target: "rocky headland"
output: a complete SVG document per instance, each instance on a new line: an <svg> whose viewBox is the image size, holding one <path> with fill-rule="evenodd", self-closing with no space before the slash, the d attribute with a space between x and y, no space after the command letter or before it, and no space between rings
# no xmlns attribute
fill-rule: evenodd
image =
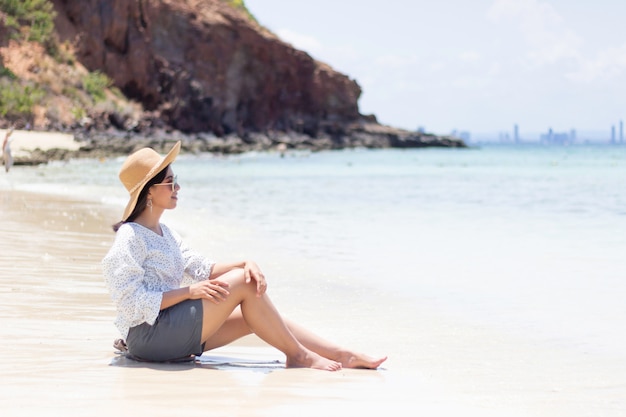
<svg viewBox="0 0 626 417"><path fill-rule="evenodd" d="M79 151L66 152L51 150L39 159L124 153L147 144L158 148L171 141L181 139L185 150L195 152L239 153L252 150L337 149L352 147L382 148L393 147L466 147L460 139L400 129L378 123L375 116L360 114L358 103L362 90L356 81L284 42L257 22L244 8L223 0L53 0L55 39L72 55L71 65L58 59L57 80L71 72L104 74L108 79L107 92L113 105L94 105L84 109L76 109L76 101L67 100L68 87L56 87L58 97L36 106L28 120L21 117L17 122L39 130L71 132L82 145ZM18 77L40 83L43 70L57 64L41 65L43 58L33 58L33 42L19 42L6 36L6 17L0 20L0 53L2 65ZM16 118L2 117L0 128L16 124Z"/></svg>

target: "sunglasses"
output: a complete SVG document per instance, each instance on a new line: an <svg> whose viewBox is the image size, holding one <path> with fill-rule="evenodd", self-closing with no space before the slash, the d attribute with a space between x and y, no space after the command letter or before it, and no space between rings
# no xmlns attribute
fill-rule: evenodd
<svg viewBox="0 0 626 417"><path fill-rule="evenodd" d="M171 187L172 191L172 192L176 191L176 187L180 184L178 184L177 176L176 174L173 178L172 182L170 182L154 184L152 185L155 186L166 185Z"/></svg>

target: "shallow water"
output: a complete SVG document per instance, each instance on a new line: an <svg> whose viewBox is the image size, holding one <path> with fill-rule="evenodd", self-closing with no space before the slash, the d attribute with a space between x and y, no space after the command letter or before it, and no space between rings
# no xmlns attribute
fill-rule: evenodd
<svg viewBox="0 0 626 417"><path fill-rule="evenodd" d="M480 149L362 150L286 154L248 154L237 156L181 155L173 166L181 184L179 207L164 218L201 249L217 259L255 258L269 274L276 300L289 311L341 332L345 330L334 312L338 307L345 318L362 316L367 309L381 309L376 300L399 300L404 312L382 310L377 316L386 323L399 314L411 318L424 309L504 334L584 353L624 355L626 338L621 331L626 325L626 279L622 255L626 250L626 237L622 232L626 211L626 148L605 146L537 147L488 146ZM87 160L51 164L37 168L14 167L0 182L2 187L75 195L123 208L126 196L116 177L122 158L102 162ZM353 329L347 332L356 338L360 330Z"/></svg>

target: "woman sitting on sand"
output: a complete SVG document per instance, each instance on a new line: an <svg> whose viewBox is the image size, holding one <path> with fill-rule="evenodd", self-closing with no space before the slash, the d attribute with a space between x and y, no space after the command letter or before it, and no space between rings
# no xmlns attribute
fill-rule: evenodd
<svg viewBox="0 0 626 417"><path fill-rule="evenodd" d="M281 317L266 293L267 284L265 277L255 262L245 261L230 264L213 262L188 248L178 235L159 220L165 209L175 209L180 186L170 165L179 153L180 145L179 141L166 156L162 158L154 149L144 148L130 155L123 164L119 176L130 196L122 221L114 226L116 237L113 245L103 260L104 277L117 310L116 325L124 338L130 354L139 359L153 361L169 361L192 356L230 343L246 335L253 333L285 354L287 367L306 367L334 371L343 368L377 368L387 357L375 358L340 347ZM191 279L192 285L181 287L185 275Z"/></svg>

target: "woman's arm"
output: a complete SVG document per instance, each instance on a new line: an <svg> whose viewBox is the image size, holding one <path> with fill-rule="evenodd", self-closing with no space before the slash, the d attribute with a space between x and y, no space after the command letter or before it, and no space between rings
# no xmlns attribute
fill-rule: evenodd
<svg viewBox="0 0 626 417"><path fill-rule="evenodd" d="M132 227L123 225L117 232L114 243L102 261L103 275L111 297L115 304L119 319L126 325L132 326L144 321L152 325L158 315L160 303L162 302L162 292L155 290L148 290L143 282L145 271L143 267L148 251L144 240L137 236Z"/></svg>
<svg viewBox="0 0 626 417"><path fill-rule="evenodd" d="M225 273L237 268L241 268L244 270L244 274L247 284L253 280L256 281L257 291L257 296L260 296L265 293L267 286L265 276L256 263L252 261L240 261L242 262L226 263L217 263L213 265L209 279L213 280L218 278Z"/></svg>
<svg viewBox="0 0 626 417"><path fill-rule="evenodd" d="M218 278L225 273L237 268L244 268L246 261L240 261L242 262L226 263L216 263L213 265L209 279L214 279Z"/></svg>
<svg viewBox="0 0 626 417"><path fill-rule="evenodd" d="M229 284L226 282L215 279L197 282L189 286L167 291L163 293L160 308L162 310L177 304L188 299L201 299L203 298L215 303L225 300L229 293L227 289Z"/></svg>
<svg viewBox="0 0 626 417"><path fill-rule="evenodd" d="M172 306L190 298L190 287L181 287L181 288L164 292L162 298L160 306L161 311L162 310Z"/></svg>
<svg viewBox="0 0 626 417"><path fill-rule="evenodd" d="M164 292L160 306L161 310L165 309L188 299L194 299L205 298L213 302L218 303L223 300L228 296L228 283L217 279L222 275L237 268L244 269L244 273L247 283L255 279L257 286L257 296L261 296L266 291L267 287L265 277L256 263L251 261L240 261L242 262L224 263L217 263L213 265L209 280L200 281L188 286Z"/></svg>

